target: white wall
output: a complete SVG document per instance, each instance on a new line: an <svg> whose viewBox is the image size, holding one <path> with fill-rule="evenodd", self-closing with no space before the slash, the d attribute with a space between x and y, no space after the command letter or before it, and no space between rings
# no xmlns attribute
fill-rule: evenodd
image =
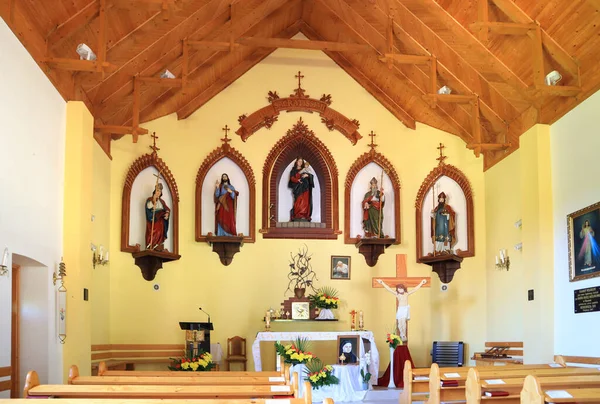
<svg viewBox="0 0 600 404"><path fill-rule="evenodd" d="M17 253L35 260L50 268L44 275L46 279L45 286L51 285L51 275L61 258L62 244L62 230L64 159L64 147L66 103L4 22L0 18L0 122L2 126L0 133L0 149L2 153L2 169L0 175L2 194L0 201L0 251L7 247L11 253ZM0 347L10 347L11 319L11 278L0 277ZM47 341L49 382L62 382L62 350L56 338L54 316L48 316L48 332L52 337ZM0 367L10 365L10 349L0 349ZM54 295L39 291L49 296L47 307L54 308Z"/></svg>
<svg viewBox="0 0 600 404"><path fill-rule="evenodd" d="M554 274L555 296L554 318L555 340L554 353L559 354L589 356L600 356L600 347L597 342L600 331L600 312L574 314L574 290L600 285L600 277L576 282L569 282L567 223L566 216L570 213L600 201L600 188L595 181L600 175L600 165L598 165L598 152L600 148L600 135L598 129L598 113L600 109L600 92L598 92L551 126L551 146L554 213L554 251L555 269Z"/></svg>

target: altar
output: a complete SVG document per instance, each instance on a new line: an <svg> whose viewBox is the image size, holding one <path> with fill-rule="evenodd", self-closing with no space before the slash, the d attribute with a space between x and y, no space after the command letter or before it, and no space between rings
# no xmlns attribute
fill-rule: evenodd
<svg viewBox="0 0 600 404"><path fill-rule="evenodd" d="M356 402L364 400L368 390L363 388L362 378L360 374L360 366L346 365L332 365L333 369L332 374L339 379L339 385L323 386L317 389L312 388L312 402L323 402L324 398L329 398L333 399L334 403L345 402ZM306 374L306 366L303 364L295 365L290 368L290 378L294 373L298 373L299 380L303 380ZM305 395L304 383L299 383L298 390L298 397L301 398Z"/></svg>
<svg viewBox="0 0 600 404"><path fill-rule="evenodd" d="M355 335L360 336L360 352L364 353L365 349L363 339L368 340L370 344L371 358L371 362L369 366L369 371L372 375L373 380L377 380L379 368L379 355L372 331L339 331L337 332L258 332L256 337L252 345L252 351L255 367L255 371L262 371L262 366L260 346L260 342L265 341L292 341L299 337L307 339L311 341L335 341L341 335Z"/></svg>

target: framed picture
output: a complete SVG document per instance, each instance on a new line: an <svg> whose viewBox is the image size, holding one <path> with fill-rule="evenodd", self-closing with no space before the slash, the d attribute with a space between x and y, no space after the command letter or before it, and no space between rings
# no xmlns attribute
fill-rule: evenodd
<svg viewBox="0 0 600 404"><path fill-rule="evenodd" d="M339 358L342 354L346 357L345 358L343 363L349 365L358 365L360 356L360 335L339 335L337 338L337 352L338 361L341 362Z"/></svg>
<svg viewBox="0 0 600 404"><path fill-rule="evenodd" d="M307 320L310 318L310 303L308 302L292 302L291 309L292 307L292 319Z"/></svg>
<svg viewBox="0 0 600 404"><path fill-rule="evenodd" d="M569 277L570 281L577 281L594 277L600 276L600 202L570 214L567 215L569 262Z"/></svg>
<svg viewBox="0 0 600 404"><path fill-rule="evenodd" d="M330 266L331 270L331 274L330 279L346 280L350 280L350 272L351 256L331 256L331 261Z"/></svg>

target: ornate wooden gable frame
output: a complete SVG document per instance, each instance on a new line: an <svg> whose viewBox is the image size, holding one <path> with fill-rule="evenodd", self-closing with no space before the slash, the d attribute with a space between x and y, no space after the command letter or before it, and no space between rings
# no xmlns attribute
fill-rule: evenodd
<svg viewBox="0 0 600 404"><path fill-rule="evenodd" d="M143 170L149 167L154 166L161 174L168 187L172 197L172 204L170 218L170 224L173 230L173 251L165 254L178 255L178 249L179 245L178 240L178 229L179 213L178 208L179 198L178 189L174 178L170 170L161 158L155 152L153 153L144 155L137 159L131 166L127 174L124 185L122 201L122 221L121 244L121 251L134 253L140 251L140 244L129 245L129 234L130 212L131 193L134 181Z"/></svg>
<svg viewBox="0 0 600 404"><path fill-rule="evenodd" d="M394 204L395 208L394 212L395 226L395 240L392 244L401 244L401 238L400 192L401 186L399 178L391 162L381 154L375 151L375 144L371 143L371 150L358 157L350 168L345 181L345 199L344 240L345 244L355 244L360 240L360 236L354 238L350 233L350 210L351 188L354 181L359 172L370 163L375 163L384 169L391 181L394 191Z"/></svg>
<svg viewBox="0 0 600 404"><path fill-rule="evenodd" d="M434 255L423 256L422 245L422 216L424 199L428 192L438 179L444 176L451 178L459 185L463 192L466 200L467 218L467 224L468 250L464 251L460 250L456 250L455 255L459 257L471 257L475 255L474 234L474 208L472 190L469 181L462 171L451 165L443 163L443 158L437 167L430 172L421 185L415 201L416 215L416 238L417 262L421 263Z"/></svg>
<svg viewBox="0 0 600 404"><path fill-rule="evenodd" d="M210 168L215 164L222 159L227 158L231 159L242 171L245 177L249 187L249 235L243 238L244 242L251 243L255 243L255 231L256 223L255 219L256 181L253 171L249 163L241 153L229 145L230 140L227 136L223 139L221 139L224 143L209 154L202 163L198 171L196 179L196 218L195 235L196 241L201 242L207 241L207 236L202 234L202 185Z"/></svg>
<svg viewBox="0 0 600 404"><path fill-rule="evenodd" d="M166 165L163 160L159 158L156 152L156 147L153 153L144 155L137 159L131 166L127 174L124 185L122 203L121 251L130 252L135 260L135 264L140 268L142 275L145 280L150 281L154 279L158 270L162 268L164 262L174 261L180 259L179 250L178 234L179 212L178 208L179 198L178 189L174 178L170 170ZM170 218L170 224L173 230L173 251L141 250L140 244L132 245L129 244L129 230L131 193L134 181L143 170L153 165L161 174L168 187L172 197L172 204Z"/></svg>
<svg viewBox="0 0 600 404"><path fill-rule="evenodd" d="M277 120L281 111L289 112L294 111L298 111L311 113L316 112L321 116L321 122L324 123L329 131L337 130L345 136L354 145L362 137L358 131L360 125L358 120L355 119L351 120L342 114L331 108L332 99L330 94L324 95L319 99L315 99L305 94L305 90L301 88L301 79L303 77L298 71L298 88L288 97L284 98L280 98L276 91L268 91L268 97L269 105L262 108L249 115L242 115L237 119L241 127L235 132L245 141L253 134L260 129L264 127L270 129Z"/></svg>
<svg viewBox="0 0 600 404"><path fill-rule="evenodd" d="M258 231L263 234L263 238L293 238L316 239L336 239L341 232L339 226L338 170L334 159L327 147L323 144L300 118L296 124L274 145L266 159L263 169L263 187L262 228ZM278 199L277 185L283 176L290 175L283 171L289 163L299 155L303 156L310 163L321 185L321 216L326 228L310 227L276 227Z"/></svg>

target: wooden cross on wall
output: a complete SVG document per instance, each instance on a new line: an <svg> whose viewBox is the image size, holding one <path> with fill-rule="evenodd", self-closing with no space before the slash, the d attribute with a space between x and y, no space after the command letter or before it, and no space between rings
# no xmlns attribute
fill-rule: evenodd
<svg viewBox="0 0 600 404"><path fill-rule="evenodd" d="M383 286L377 282L377 279L381 279L385 283L394 289L397 284L404 284L409 290L415 287L424 279L426 279L427 283L421 287L426 288L431 286L431 278L422 276L416 277L407 277L407 258L406 254L396 254L396 277L376 277L372 278L372 288L383 288ZM396 301L396 310L397 308L397 299Z"/></svg>

